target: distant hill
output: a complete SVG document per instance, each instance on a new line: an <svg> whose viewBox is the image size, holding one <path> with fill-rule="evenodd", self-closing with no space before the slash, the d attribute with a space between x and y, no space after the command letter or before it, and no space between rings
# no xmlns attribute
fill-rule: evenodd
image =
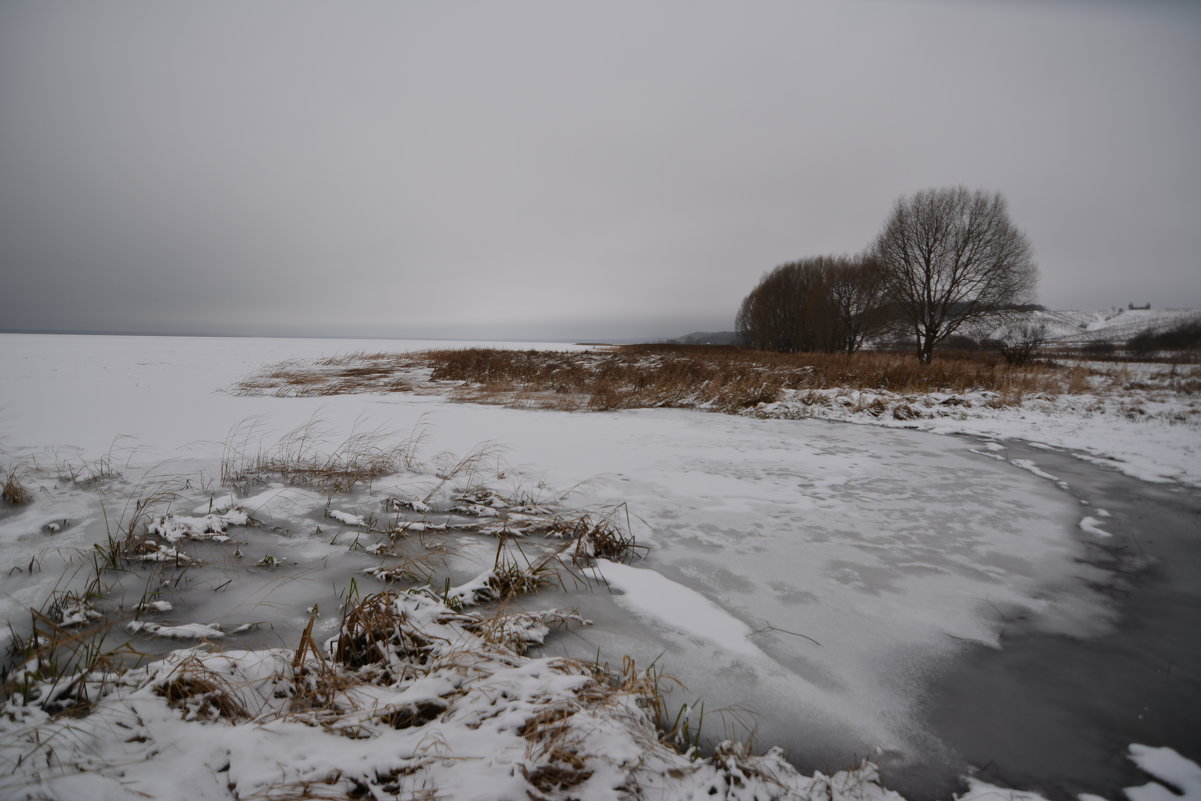
<svg viewBox="0 0 1201 801"><path fill-rule="evenodd" d="M1029 323L1046 325L1048 345L1075 348L1106 343L1121 346L1139 334L1157 334L1185 323L1201 324L1201 309L1136 309L1113 307L1108 309L1088 311L1082 310L1053 310L1037 309L1010 313L1004 322L980 321L964 333L976 340L1002 339L1006 328ZM737 332L731 331L715 332L693 332L673 339L661 340L666 344L695 345L741 345Z"/></svg>
<svg viewBox="0 0 1201 801"><path fill-rule="evenodd" d="M1094 311L1065 310L1059 311L1039 310L1022 313L1021 322L1041 323L1047 326L1049 343L1054 345L1076 347L1104 343L1123 345L1134 336L1145 333L1156 334L1186 323L1201 323L1201 309L1133 309L1116 307L1109 309Z"/></svg>
<svg viewBox="0 0 1201 801"><path fill-rule="evenodd" d="M1157 334L1185 323L1201 324L1201 309L1136 309L1113 307L1100 310L1054 310L1034 309L1010 314L1004 323L979 322L964 333L978 340L993 338L1001 339L1006 328L1027 323L1042 324L1047 328L1048 344L1065 347L1080 347L1105 343L1121 346L1138 334ZM699 345L740 345L738 334L732 331L708 332L697 331L672 339L662 340L666 344Z"/></svg>
<svg viewBox="0 0 1201 801"><path fill-rule="evenodd" d="M694 332L675 339L665 340L666 344L697 345L736 345L741 343L737 332L727 331L722 332Z"/></svg>

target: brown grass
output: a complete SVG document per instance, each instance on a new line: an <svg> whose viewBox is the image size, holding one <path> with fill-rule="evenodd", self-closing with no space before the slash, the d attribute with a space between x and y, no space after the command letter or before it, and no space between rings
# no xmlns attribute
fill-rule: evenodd
<svg viewBox="0 0 1201 801"><path fill-rule="evenodd" d="M3 485L0 489L0 499L9 504L15 506L28 504L32 502L33 496L22 482L17 469L13 468L5 474Z"/></svg>
<svg viewBox="0 0 1201 801"><path fill-rule="evenodd" d="M459 382L454 396L461 400L535 406L541 408L574 408L596 410L651 407L703 407L723 411L735 411L778 399L782 390L814 390L836 388L891 391L899 394L988 390L1009 398L1028 393L1063 391L1065 369L1044 364L1015 367L991 353L944 353L927 366L907 354L864 352L851 355L818 353L780 354L729 347L641 345L594 352L503 351L478 348L426 352L420 356L431 366L433 381Z"/></svg>
<svg viewBox="0 0 1201 801"><path fill-rule="evenodd" d="M315 710L337 710L337 701L353 683L352 679L341 672L336 665L326 658L322 649L313 636L312 632L316 618L309 619L293 657L292 666L292 695L289 708L294 712L303 712ZM344 614L348 614L353 610L347 609Z"/></svg>
<svg viewBox="0 0 1201 801"><path fill-rule="evenodd" d="M621 504L598 518L588 515L576 517L553 517L527 524L520 529L523 534L536 534L544 537L568 540L572 564L579 566L590 566L593 559L598 558L616 562L629 562L635 557L642 557L649 550L648 546L639 544L632 532L629 511L625 504Z"/></svg>
<svg viewBox="0 0 1201 801"><path fill-rule="evenodd" d="M81 625L64 626L56 608L65 601L57 595L46 601L45 611L30 610L31 624L28 636L22 636L12 629L14 635L8 649L8 662L0 672L0 704L14 698L23 706L38 706L49 714L80 717L89 713L98 697L103 694L102 686L116 677L132 661L143 657L125 642L117 646L107 642L114 629L112 621L91 619Z"/></svg>
<svg viewBox="0 0 1201 801"><path fill-rule="evenodd" d="M265 449L257 442L258 424L247 420L234 427L226 441L221 464L221 482L239 488L278 480L292 485L311 486L334 492L350 492L359 484L369 484L373 479L415 467L416 451L424 435L419 425L407 440L398 442L388 433L379 429L357 431L335 444L331 442L321 421L314 417L286 434L272 447Z"/></svg>
<svg viewBox="0 0 1201 801"><path fill-rule="evenodd" d="M292 362L275 365L240 382L233 390L240 394L310 395L403 391L449 393L454 400L546 409L599 411L651 407L700 407L730 413L778 399L783 390L821 390L835 388L908 394L986 390L997 393L1003 403L1018 403L1025 394L1070 392L1069 369L1050 363L1012 365L992 352L941 352L930 365L922 365L912 354L885 352L783 354L720 346L632 345L577 352L467 348L404 354L355 354L308 364Z"/></svg>
<svg viewBox="0 0 1201 801"><path fill-rule="evenodd" d="M229 390L236 395L256 395L269 394L281 397L314 397L371 392L403 392L415 389L407 373L417 364L409 354L364 353L360 352L308 362L290 360L274 364L257 373L234 384Z"/></svg>
<svg viewBox="0 0 1201 801"><path fill-rule="evenodd" d="M238 700L226 681L193 656L182 661L171 673L166 680L155 686L155 693L165 699L168 705L182 711L186 720L211 720L222 719L232 723L249 717L249 713Z"/></svg>
<svg viewBox="0 0 1201 801"><path fill-rule="evenodd" d="M486 582L486 594L482 600L491 600L506 601L518 596L534 593L553 583L552 570L549 561L533 565L523 565L515 559L503 559L499 558Z"/></svg>
<svg viewBox="0 0 1201 801"><path fill-rule="evenodd" d="M365 597L356 605L346 610L333 656L335 662L350 669L386 664L393 653L412 664L425 664L433 651L433 641L411 624L405 613L397 608L395 592L382 592ZM402 677L392 677L388 683L396 681Z"/></svg>

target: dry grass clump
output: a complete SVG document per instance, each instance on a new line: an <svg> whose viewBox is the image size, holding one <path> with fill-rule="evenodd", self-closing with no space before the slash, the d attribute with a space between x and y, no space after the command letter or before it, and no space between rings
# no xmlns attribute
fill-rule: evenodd
<svg viewBox="0 0 1201 801"><path fill-rule="evenodd" d="M615 562L628 562L636 556L641 557L650 549L646 546L639 544L633 534L628 506L623 503L595 521L586 515L580 521L582 529L576 539L576 547L574 561L578 563L595 558L604 559ZM620 523L619 516L624 516L624 526Z"/></svg>
<svg viewBox="0 0 1201 801"><path fill-rule="evenodd" d="M142 656L125 644L113 647L107 641L114 628L112 623L91 615L78 622L65 621L59 608L67 601L57 595L46 603L44 612L32 610L29 636L22 636L15 631L8 649L8 663L3 666L0 684L0 702L15 698L22 706L36 706L51 714L76 717L88 714L108 683L124 668L128 659Z"/></svg>
<svg viewBox="0 0 1201 801"><path fill-rule="evenodd" d="M388 566L382 565L362 570L365 574L370 575L379 580L390 583L415 583L423 581L428 581L432 574L427 571L420 571L414 567L413 562L406 559L399 564Z"/></svg>
<svg viewBox="0 0 1201 801"><path fill-rule="evenodd" d="M250 716L225 679L192 655L184 660L171 672L167 678L154 687L155 693L164 698L169 706L181 710L185 720L215 720L220 719L233 723Z"/></svg>
<svg viewBox="0 0 1201 801"><path fill-rule="evenodd" d="M616 562L627 562L635 555L642 555L648 550L647 546L638 544L632 534L613 525L608 521L601 521L590 528L578 539L577 555L581 549L590 557L604 559Z"/></svg>
<svg viewBox="0 0 1201 801"><path fill-rule="evenodd" d="M433 641L411 624L405 612L396 603L397 594L393 592L383 592L367 596L345 611L333 656L334 661L339 665L356 670L369 666L387 666L393 655L413 664L424 664L435 650ZM401 676L390 676L384 680L390 683L400 680Z"/></svg>
<svg viewBox="0 0 1201 801"><path fill-rule="evenodd" d="M529 743L526 758L519 767L531 787L526 790L531 799L563 798L562 793L588 780L594 773L589 767L589 750L581 735L581 728L588 729L590 724L580 725L576 718L598 708L619 706L619 696L630 696L658 725L666 713L665 685L676 681L653 670L639 671L633 659L626 656L621 673L615 673L599 663L589 663L571 659L558 659L553 662L554 670L565 674L586 676L588 681L578 688L570 701L545 706L521 725L517 733ZM663 742L672 743L669 731L658 726Z"/></svg>
<svg viewBox="0 0 1201 801"><path fill-rule="evenodd" d="M418 364L407 354L369 353L358 352L309 362L290 360L276 363L234 384L229 390L234 395L258 395L269 394L279 397L312 397L373 392L404 392L413 390L411 373Z"/></svg>
<svg viewBox="0 0 1201 801"><path fill-rule="evenodd" d="M0 489L0 499L6 503L15 506L26 505L32 502L33 498L32 493L22 484L22 478L17 468L11 468L4 476L3 485Z"/></svg>
<svg viewBox="0 0 1201 801"><path fill-rule="evenodd" d="M340 671L337 665L329 660L313 636L312 632L316 618L311 616L292 659L292 684L289 705L292 712L305 712L315 710L332 711L336 714L340 710L337 702L354 683L351 678ZM351 611L348 607L344 612L344 626L346 616Z"/></svg>
<svg viewBox="0 0 1201 801"><path fill-rule="evenodd" d="M135 448L122 442L130 438L123 435L115 438L105 454L92 461L83 461L78 464L68 461L61 461L56 464L56 471L58 480L72 483L84 489L92 488L121 477L121 473L117 466L120 457L132 452Z"/></svg>
<svg viewBox="0 0 1201 801"><path fill-rule="evenodd" d="M393 707L378 717L379 720L396 729L405 729L423 726L439 718L448 708L447 702L440 699L420 701L410 704L405 704Z"/></svg>
<svg viewBox="0 0 1201 801"><path fill-rule="evenodd" d="M425 433L418 429L406 440L398 443L386 432L379 429L357 431L331 447L322 422L312 418L286 434L272 447L265 449L252 443L258 428L257 423L245 422L235 427L226 442L221 464L221 480L223 484L240 488L277 480L293 485L317 487L332 492L351 492L358 484L368 484L374 479L416 466L416 452Z"/></svg>
<svg viewBox="0 0 1201 801"><path fill-rule="evenodd" d="M517 596L535 593L544 587L551 585L555 581L552 566L546 562L530 565L523 565L515 559L499 560L486 580L487 593L483 599L505 601Z"/></svg>
<svg viewBox="0 0 1201 801"><path fill-rule="evenodd" d="M559 609L532 611L510 611L502 607L489 616L478 616L462 624L464 628L491 645L508 649L519 655L525 655L530 648L542 645L551 632L574 625L584 626L591 624L574 611Z"/></svg>
<svg viewBox="0 0 1201 801"><path fill-rule="evenodd" d="M639 544L632 532L628 509L623 503L596 519L587 514L576 517L555 517L528 524L520 530L525 534L536 534L544 537L570 540L571 562L578 566L587 566L596 558L617 562L628 562L636 556L642 556L650 549L646 546ZM623 514L625 519L623 526L620 519Z"/></svg>
<svg viewBox="0 0 1201 801"><path fill-rule="evenodd" d="M587 781L595 772L588 768L585 750L572 731L572 718L580 709L579 705L547 707L524 723L517 733L531 744L526 762L518 766L531 787L527 791L531 799L538 801L545 798L562 797L561 793Z"/></svg>

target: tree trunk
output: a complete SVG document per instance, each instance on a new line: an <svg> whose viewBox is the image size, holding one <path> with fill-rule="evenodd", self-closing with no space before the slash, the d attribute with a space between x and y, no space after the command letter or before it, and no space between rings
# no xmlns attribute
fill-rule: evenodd
<svg viewBox="0 0 1201 801"><path fill-rule="evenodd" d="M919 337L918 355L919 361L923 364L931 364L934 346L933 338L927 337Z"/></svg>

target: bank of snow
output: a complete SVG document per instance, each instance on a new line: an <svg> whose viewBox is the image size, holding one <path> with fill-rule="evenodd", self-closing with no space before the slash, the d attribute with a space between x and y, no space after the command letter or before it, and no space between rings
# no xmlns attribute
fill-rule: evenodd
<svg viewBox="0 0 1201 801"><path fill-rule="evenodd" d="M365 598L362 626L348 616L338 636L324 648L213 652L205 648L186 649L119 676L94 674L83 684L38 683L0 709L0 763L6 767L0 793L10 800L168 798L187 796L190 800L265 798L443 797L466 801L519 798L600 801L621 798L853 801L900 801L900 796L882 789L871 764L830 775L801 776L775 748L758 757L729 742L704 759L684 754L660 739L656 679L629 666L622 676L573 660L521 656L529 642L499 642L483 633L485 620L450 609L429 593L407 592ZM86 716L60 714L85 703Z"/></svg>
<svg viewBox="0 0 1201 801"><path fill-rule="evenodd" d="M1040 395L1026 397L1016 405L1003 404L994 392L981 391L958 394L938 393L906 395L884 391L828 390L786 392L778 402L762 403L744 413L752 416L787 419L816 419L1004 439L1016 439L1072 451L1082 457L1142 480L1154 482L1176 482L1201 488L1201 401L1196 396L1138 391L1128 393Z"/></svg>

